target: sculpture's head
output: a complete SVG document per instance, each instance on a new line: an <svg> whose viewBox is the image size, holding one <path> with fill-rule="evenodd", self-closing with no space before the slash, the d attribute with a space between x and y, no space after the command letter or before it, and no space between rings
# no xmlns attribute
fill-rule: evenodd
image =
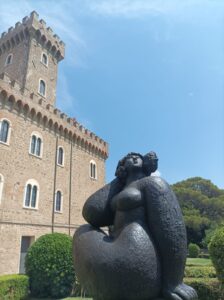
<svg viewBox="0 0 224 300"><path fill-rule="evenodd" d="M156 171L156 170L158 166L158 159L156 155L156 153L151 151L144 156L143 156L139 153L131 152L129 153L119 161L116 169L115 176L119 179L124 182L126 179L130 170L139 170L141 169L145 175L146 176L150 176L151 173Z"/></svg>
<svg viewBox="0 0 224 300"><path fill-rule="evenodd" d="M148 177L149 176L152 175L150 174L156 171L158 167L158 158L155 152L151 151L150 152L146 154L143 158L143 167L144 171Z"/></svg>

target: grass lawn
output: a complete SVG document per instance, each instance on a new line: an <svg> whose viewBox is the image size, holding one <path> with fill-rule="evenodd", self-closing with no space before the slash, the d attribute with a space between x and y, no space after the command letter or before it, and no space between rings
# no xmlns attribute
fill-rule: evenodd
<svg viewBox="0 0 224 300"><path fill-rule="evenodd" d="M74 297L67 297L69 298L57 299L60 300L84 300L82 299L88 300L92 300L92 298L88 298ZM44 299L40 298L29 298L29 300L55 300L51 298L42 298Z"/></svg>
<svg viewBox="0 0 224 300"><path fill-rule="evenodd" d="M92 298L87 298L73 297L68 297L70 298L66 298L62 300L82 300L83 299L88 300L92 300Z"/></svg>
<svg viewBox="0 0 224 300"><path fill-rule="evenodd" d="M74 297L70 297L68 298L64 298L67 300L82 300L83 299L88 300L92 300L92 298L84 298ZM64 300L65 299L63 299L63 300Z"/></svg>
<svg viewBox="0 0 224 300"><path fill-rule="evenodd" d="M202 258L188 258L187 261L186 265L189 266L212 266L212 263L210 259Z"/></svg>

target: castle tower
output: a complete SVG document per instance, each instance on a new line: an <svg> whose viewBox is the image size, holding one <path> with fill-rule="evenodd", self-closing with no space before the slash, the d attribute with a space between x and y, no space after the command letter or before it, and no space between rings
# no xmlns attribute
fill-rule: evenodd
<svg viewBox="0 0 224 300"><path fill-rule="evenodd" d="M3 33L0 39L0 233L0 274L11 274L24 273L24 262L27 251L32 242L42 235L53 232L59 232L71 235L84 221L82 215L82 208L87 198L105 184L105 162L108 156L108 144L102 139L79 123L76 119L69 116L55 107L57 72L58 62L64 58L64 45L46 24L43 20L39 20L36 12L32 12L29 17L23 19L22 23L18 22L14 28L10 28L7 33Z"/></svg>
<svg viewBox="0 0 224 300"><path fill-rule="evenodd" d="M30 15L30 17L23 18L22 23L18 22L16 23L14 28L10 27L7 32L2 33L0 40L0 74L4 73L7 74L10 79L16 81L21 87L21 91L26 92L26 94L34 94L43 98L48 103L55 106L56 92L57 76L58 62L64 58L64 44L55 33L54 34L51 28L46 26L45 20L39 20L38 15L34 10Z"/></svg>

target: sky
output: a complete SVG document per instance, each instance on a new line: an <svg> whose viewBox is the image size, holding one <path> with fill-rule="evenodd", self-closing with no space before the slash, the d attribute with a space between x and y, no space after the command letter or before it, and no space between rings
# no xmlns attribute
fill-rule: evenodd
<svg viewBox="0 0 224 300"><path fill-rule="evenodd" d="M224 0L218 0L58 0L0 0L0 31L3 32L34 10L60 37L66 44L65 58L59 65L57 96L57 107L95 133L109 143L109 157L106 163L106 182L112 181L118 160L131 151L145 154L153 149L159 158L158 174L171 184L192 177L199 176L210 180L220 188L224 188Z"/></svg>

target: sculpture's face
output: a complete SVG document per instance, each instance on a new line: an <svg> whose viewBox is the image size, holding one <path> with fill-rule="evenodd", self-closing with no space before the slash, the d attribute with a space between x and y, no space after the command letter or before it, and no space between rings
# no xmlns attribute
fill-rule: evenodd
<svg viewBox="0 0 224 300"><path fill-rule="evenodd" d="M127 171L134 170L132 169L138 168L142 168L143 163L142 158L137 155L132 155L128 157L125 160L124 166Z"/></svg>

